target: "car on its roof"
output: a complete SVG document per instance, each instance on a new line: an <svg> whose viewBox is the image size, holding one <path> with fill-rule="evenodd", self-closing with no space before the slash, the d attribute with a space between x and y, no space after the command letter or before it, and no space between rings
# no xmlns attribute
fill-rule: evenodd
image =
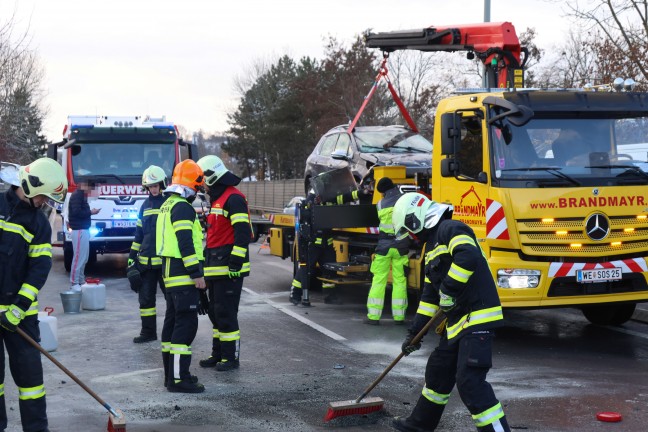
<svg viewBox="0 0 648 432"><path fill-rule="evenodd" d="M333 128L323 135L306 161L305 177L305 193L310 189L310 180L318 174L349 166L358 185L373 166L396 165L404 166L408 169L427 171L431 170L432 143L418 133L401 125L379 126L357 126L350 135L347 130L348 126L342 125Z"/></svg>

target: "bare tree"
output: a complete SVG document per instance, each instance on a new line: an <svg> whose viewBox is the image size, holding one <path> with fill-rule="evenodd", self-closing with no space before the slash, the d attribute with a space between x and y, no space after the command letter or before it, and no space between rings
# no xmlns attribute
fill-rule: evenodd
<svg viewBox="0 0 648 432"><path fill-rule="evenodd" d="M568 4L569 14L584 24L587 29L598 29L607 44L599 44L598 47L608 54L613 47L616 53L622 53L629 67L625 69L630 73L636 70L636 74L631 77L638 81L648 82L648 0L592 0L586 3L580 2L573 2Z"/></svg>

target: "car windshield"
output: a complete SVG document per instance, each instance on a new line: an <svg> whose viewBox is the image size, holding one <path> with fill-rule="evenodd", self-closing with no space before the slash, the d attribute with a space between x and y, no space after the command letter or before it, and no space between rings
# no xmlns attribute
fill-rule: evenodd
<svg viewBox="0 0 648 432"><path fill-rule="evenodd" d="M610 185L648 184L648 116L630 115L615 117L609 118L549 118L533 119L521 128L505 122L502 127L491 129L492 164L494 168L494 178L510 187L528 187L530 180L540 187L555 185L573 186L578 185L596 186Z"/></svg>
<svg viewBox="0 0 648 432"><path fill-rule="evenodd" d="M432 144L426 139L419 134L411 131L402 130L384 129L386 130L368 131L356 131L354 135L362 153L432 153Z"/></svg>

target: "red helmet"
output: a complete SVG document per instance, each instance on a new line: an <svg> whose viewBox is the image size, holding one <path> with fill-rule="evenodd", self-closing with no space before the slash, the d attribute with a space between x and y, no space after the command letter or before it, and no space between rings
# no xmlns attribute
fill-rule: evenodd
<svg viewBox="0 0 648 432"><path fill-rule="evenodd" d="M204 186L204 176L203 171L195 161L188 159L177 164L173 172L172 180L172 184L176 184L185 186L197 191Z"/></svg>

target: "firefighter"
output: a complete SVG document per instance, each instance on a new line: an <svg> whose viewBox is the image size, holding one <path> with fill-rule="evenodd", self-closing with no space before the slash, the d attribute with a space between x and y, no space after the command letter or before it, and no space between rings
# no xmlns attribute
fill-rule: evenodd
<svg viewBox="0 0 648 432"><path fill-rule="evenodd" d="M392 317L395 324L404 324L405 315L408 303L407 294L407 279L406 272L409 262L408 252L409 248L409 235L405 234L398 237L395 236L392 220L393 206L402 194L397 186L387 177L383 177L377 183L376 190L383 194L383 198L376 204L379 220L379 238L371 268L373 276L371 288L368 295L367 304L368 313L364 322L373 325L378 325L383 309L387 281L391 267L392 280Z"/></svg>
<svg viewBox="0 0 648 432"><path fill-rule="evenodd" d="M206 288L203 272L203 238L202 229L192 204L198 191L202 189L204 183L202 170L193 160L184 160L175 167L172 178L172 183L165 191L167 198L160 210L156 225L156 243L157 255L162 257L163 279L166 292L166 312L161 336L163 365L165 373L165 385L170 392L193 393L203 392L204 388L190 372L191 356L191 344L195 337L198 325L199 291Z"/></svg>
<svg viewBox="0 0 648 432"><path fill-rule="evenodd" d="M425 282L417 312L402 347L403 353L407 355L420 348L420 343L412 345L412 340L439 308L445 313L446 321L439 344L429 357L425 373L425 384L416 406L408 418L394 418L393 425L398 431L415 432L435 431L455 383L462 400L472 415L474 423L478 431L510 432L503 409L486 377L492 365L492 342L495 328L503 323L503 314L495 284L484 255L471 228L462 222L451 219L453 209L452 205L436 203L417 193L406 193L395 203L393 214L393 222L396 233L407 231L416 235L421 241L426 242L425 255Z"/></svg>
<svg viewBox="0 0 648 432"><path fill-rule="evenodd" d="M4 394L5 347L9 358L9 368L19 393L19 406L22 425L24 431L48 431L45 392L40 352L16 332L17 326L36 341L40 341L37 295L45 283L52 265L51 229L47 216L39 209L45 204L63 203L69 185L62 167L52 159L41 158L24 167L20 167L15 175L2 174L3 179L12 185L10 189L0 196L0 280L4 282L0 286L0 350L0 366L2 373L0 400L0 431L8 428Z"/></svg>
<svg viewBox="0 0 648 432"><path fill-rule="evenodd" d="M244 277L249 275L250 267L248 246L253 236L246 197L235 186L240 183L241 179L229 171L218 156L210 155L199 159L198 164L203 170L211 204L211 208L207 220L207 232L205 276L207 283L209 298L208 314L213 326L212 349L210 356L199 363L203 367L215 367L217 371L230 371L239 368L240 340L240 332L238 320L238 311Z"/></svg>
<svg viewBox="0 0 648 432"><path fill-rule="evenodd" d="M294 306L302 303L303 284L309 276L315 274L316 266L328 262L336 262L336 255L333 245L333 237L332 230L328 229L323 230L319 229L311 230L307 229L307 224L301 223L298 233L298 268L291 285L289 300ZM306 199L302 200L300 207L302 213L307 212L315 205L327 205L342 204L358 200L360 195L357 190L336 196L335 201L325 202L311 189ZM335 292L335 284L323 281L322 286L325 304L341 304L342 302ZM304 306L310 306L309 302L304 302Z"/></svg>
<svg viewBox="0 0 648 432"><path fill-rule="evenodd" d="M128 274L132 289L137 293L140 307L141 327L140 335L133 339L133 343L143 343L157 340L156 296L158 283L164 294L164 285L162 277L162 258L156 255L156 224L161 206L166 199L162 192L167 186L167 178L163 169L152 164L142 174L142 186L148 191L149 195L140 208L134 240L132 244L128 260Z"/></svg>

